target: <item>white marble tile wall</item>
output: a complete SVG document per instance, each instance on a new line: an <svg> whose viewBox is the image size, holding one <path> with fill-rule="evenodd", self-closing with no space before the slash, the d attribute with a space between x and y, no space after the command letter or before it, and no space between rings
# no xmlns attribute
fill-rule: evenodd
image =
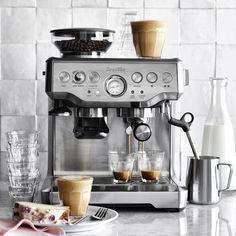
<svg viewBox="0 0 236 236"><path fill-rule="evenodd" d="M236 99L236 68L235 64L236 46L236 0L111 0L27 0L0 0L0 97L0 147L1 153L5 153L6 141L5 132L14 129L36 128L41 131L40 150L45 154L47 150L47 97L44 92L45 82L42 72L45 68L45 60L50 56L60 56L57 50L51 43L50 30L55 28L76 27L102 27L117 30L116 39L120 31L120 25L123 13L127 11L137 11L141 19L162 19L168 21L167 38L162 57L180 57L184 62L185 67L189 69L190 75L190 86L185 88L185 93L180 100L181 113L188 111L195 113L195 121L191 131L193 139L196 143L198 151L200 151L203 126L208 109L210 93L208 78L212 76L221 76L229 78L228 92L227 94L231 117L236 131L236 110L234 106ZM183 152L189 152L189 146L183 134L181 146ZM114 57L118 56L115 46L110 50L109 55Z"/></svg>

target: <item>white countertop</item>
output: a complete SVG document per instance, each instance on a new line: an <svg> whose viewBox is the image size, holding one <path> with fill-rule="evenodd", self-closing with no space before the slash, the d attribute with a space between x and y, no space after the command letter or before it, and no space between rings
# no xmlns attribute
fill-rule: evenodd
<svg viewBox="0 0 236 236"><path fill-rule="evenodd" d="M230 191L223 193L220 203L213 205L198 205L188 204L185 210L178 212L162 212L154 211L134 210L116 209L119 214L119 218L112 222L105 224L101 229L94 231L79 233L73 233L73 235L95 236L99 235L106 236L147 236L151 235L160 236L175 236L179 235L204 236L228 236L236 235L236 222L235 218L236 214L236 191ZM8 205L8 194L1 187L0 194L0 218L11 218L11 211Z"/></svg>

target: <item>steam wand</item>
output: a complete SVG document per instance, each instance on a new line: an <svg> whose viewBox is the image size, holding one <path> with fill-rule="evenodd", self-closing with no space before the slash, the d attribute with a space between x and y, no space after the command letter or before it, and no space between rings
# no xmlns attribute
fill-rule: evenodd
<svg viewBox="0 0 236 236"><path fill-rule="evenodd" d="M186 134L191 147L193 153L195 158L198 159L200 159L196 151L193 143L189 132L190 128L191 125L194 119L194 115L192 113L188 112L184 113L182 117L179 120L172 117L171 115L170 108L170 107L167 103L166 110L166 114L168 121L169 124L182 128L183 130Z"/></svg>

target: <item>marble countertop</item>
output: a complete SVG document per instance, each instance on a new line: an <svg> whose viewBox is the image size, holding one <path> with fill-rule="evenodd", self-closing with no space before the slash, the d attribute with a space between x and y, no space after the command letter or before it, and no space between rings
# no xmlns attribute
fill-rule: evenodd
<svg viewBox="0 0 236 236"><path fill-rule="evenodd" d="M73 233L73 235L93 236L97 235L110 236L149 236L153 235L157 236L180 236L184 235L199 236L228 236L236 235L236 223L235 219L236 207L236 191L230 191L223 193L221 200L217 205L200 205L188 204L186 208L180 212L164 212L126 209L118 209L119 217L114 221L106 224L98 230L94 231L79 233ZM0 193L0 218L11 218L11 211L7 203L9 198L7 192L1 188Z"/></svg>

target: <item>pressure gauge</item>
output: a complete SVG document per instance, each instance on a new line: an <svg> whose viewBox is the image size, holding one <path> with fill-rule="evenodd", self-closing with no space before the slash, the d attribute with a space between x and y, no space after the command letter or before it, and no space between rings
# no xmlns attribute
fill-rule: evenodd
<svg viewBox="0 0 236 236"><path fill-rule="evenodd" d="M107 80L105 86L107 93L111 96L117 97L122 95L125 92L126 88L126 82L124 78L118 75L111 75Z"/></svg>

